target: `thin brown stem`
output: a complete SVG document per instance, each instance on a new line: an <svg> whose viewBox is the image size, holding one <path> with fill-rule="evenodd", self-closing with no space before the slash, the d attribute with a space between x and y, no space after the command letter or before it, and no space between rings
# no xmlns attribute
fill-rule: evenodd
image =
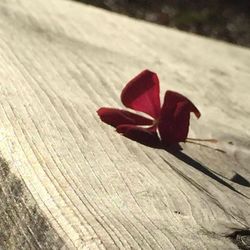
<svg viewBox="0 0 250 250"><path fill-rule="evenodd" d="M186 143L190 143L198 145L204 147L218 151L222 153L226 153L226 152L220 149L211 147L207 145L202 144L197 142L190 141L186 141Z"/></svg>
<svg viewBox="0 0 250 250"><path fill-rule="evenodd" d="M219 140L213 139L206 139L192 138L187 138L186 141L201 141L206 142L217 143L218 141Z"/></svg>

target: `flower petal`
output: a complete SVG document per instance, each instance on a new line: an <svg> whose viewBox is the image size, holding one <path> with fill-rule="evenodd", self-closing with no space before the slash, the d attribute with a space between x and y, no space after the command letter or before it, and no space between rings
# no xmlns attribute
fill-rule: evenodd
<svg viewBox="0 0 250 250"><path fill-rule="evenodd" d="M153 124L153 120L149 119L139 115L124 110L112 108L108 108L102 107L104 108L100 108L97 112L101 120L106 123L114 127L116 127L123 124L140 125L151 125Z"/></svg>
<svg viewBox="0 0 250 250"><path fill-rule="evenodd" d="M178 93L171 91L167 91L165 94L164 102L162 107L160 120L158 125L159 131L162 141L166 145L173 145L186 140L188 133L189 127L190 113L193 111L198 119L200 116L200 112L189 99Z"/></svg>
<svg viewBox="0 0 250 250"><path fill-rule="evenodd" d="M160 105L159 86L159 82L158 78L156 74L148 70L145 70L134 78L126 85L121 94L121 100L123 104L127 107L135 110L144 112L148 114L154 118L159 118L160 114Z"/></svg>
<svg viewBox="0 0 250 250"><path fill-rule="evenodd" d="M117 127L117 132L122 134L126 137L130 139L140 143L147 146L154 147L159 146L160 144L160 140L158 136L155 128L145 128L139 127L132 125L121 125Z"/></svg>

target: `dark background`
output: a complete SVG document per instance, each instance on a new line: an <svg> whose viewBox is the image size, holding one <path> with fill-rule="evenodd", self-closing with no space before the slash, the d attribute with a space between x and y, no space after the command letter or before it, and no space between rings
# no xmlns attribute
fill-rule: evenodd
<svg viewBox="0 0 250 250"><path fill-rule="evenodd" d="M240 45L250 47L250 0L167 0L75 0L77 1L97 6L105 9L152 22L172 27L210 37L223 40Z"/></svg>

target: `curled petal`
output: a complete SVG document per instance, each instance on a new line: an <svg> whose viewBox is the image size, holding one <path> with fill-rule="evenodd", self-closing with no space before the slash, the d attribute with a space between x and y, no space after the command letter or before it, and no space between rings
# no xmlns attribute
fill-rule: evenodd
<svg viewBox="0 0 250 250"><path fill-rule="evenodd" d="M121 133L126 137L130 139L138 142L147 146L154 147L156 147L160 145L160 140L158 136L155 128L145 128L139 127L132 125L121 125L117 127L117 132L120 133Z"/></svg>
<svg viewBox="0 0 250 250"><path fill-rule="evenodd" d="M104 108L100 108L97 112L101 120L106 123L114 127L116 127L123 124L140 125L151 125L153 124L153 120L149 119L139 115L124 110L112 108L108 108L102 107Z"/></svg>
<svg viewBox="0 0 250 250"><path fill-rule="evenodd" d="M126 85L121 94L121 100L124 105L129 108L146 113L156 119L160 117L160 105L159 86L159 82L158 78L156 74L148 70L145 70L134 78Z"/></svg>
<svg viewBox="0 0 250 250"><path fill-rule="evenodd" d="M158 126L162 142L166 145L172 145L177 144L180 142L185 142L188 134L189 127L190 113L193 112L198 119L200 116L200 112L189 99L178 93L171 91L167 91L165 95L164 101L161 112L161 115Z"/></svg>

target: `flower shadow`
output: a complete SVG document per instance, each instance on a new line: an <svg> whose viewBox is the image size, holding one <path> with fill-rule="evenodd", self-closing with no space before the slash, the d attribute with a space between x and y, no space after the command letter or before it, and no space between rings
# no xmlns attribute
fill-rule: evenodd
<svg viewBox="0 0 250 250"><path fill-rule="evenodd" d="M211 178L221 184L235 192L247 198L250 198L248 197L237 190L231 185L229 183L222 179L223 178L227 179L226 177L222 177L222 178L218 176L220 174L218 174L194 159L180 150L168 149L165 148L165 150L169 153L173 155L180 160L184 162L195 169L201 172L207 176Z"/></svg>
<svg viewBox="0 0 250 250"><path fill-rule="evenodd" d="M155 148L164 150L175 157L189 165L191 167L201 172L207 176L209 177L233 191L249 199L249 197L248 197L237 190L231 185L229 183L222 179L223 178L241 185L249 187L250 183L243 177L238 174L234 175L237 177L230 179L229 179L215 172L215 171L211 170L206 166L194 159L190 156L183 152L183 150L179 143L175 145L170 147L170 146L163 145L160 141L150 140L137 140L139 143L152 148ZM168 164L169 165L171 164L165 159L161 156L162 160Z"/></svg>

